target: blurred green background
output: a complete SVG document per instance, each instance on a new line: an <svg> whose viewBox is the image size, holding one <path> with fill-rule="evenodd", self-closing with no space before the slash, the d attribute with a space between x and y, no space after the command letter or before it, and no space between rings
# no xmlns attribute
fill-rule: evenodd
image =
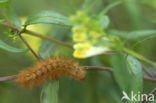
<svg viewBox="0 0 156 103"><path fill-rule="evenodd" d="M107 71L101 71L91 70L87 72L87 79L81 82L77 81L67 78L60 78L59 103L119 103L122 95L120 91L118 86L114 80L113 76ZM111 23L108 29L116 29L126 31L148 29L156 29L156 0L122 0L125 2L120 5L114 8L108 13ZM84 0L12 0L13 7L18 16L23 22L29 16L36 12L43 10L50 10L55 11L61 13L66 16L74 15L73 14L82 7ZM31 89L25 89L20 87L13 81L9 81L5 82L0 82L0 103L40 103L40 93L42 85ZM4 50L0 49L0 76L14 75L20 70L35 63L36 60L31 53L11 53ZM64 55L68 57L72 57L72 50L65 47L36 38L29 36L25 36L29 43L34 48L36 52L40 51L42 54L47 49L50 56L55 54L60 55ZM68 28L57 26L47 24L47 25L40 24L38 25L33 25L28 27L28 29L42 33L63 41L70 42L72 41L72 35L70 29ZM134 49L139 53L156 62L156 47L155 49L156 42L156 38L150 38L138 44ZM88 59L80 60L76 59L84 65L97 65L110 66L110 60L111 56L96 56ZM15 40L8 37L7 28L0 26L0 39L13 46L18 47L23 47L24 45L19 39ZM93 9L94 12L97 12L113 2L118 0L97 0L97 3ZM156 86L154 83L148 81L144 81L144 91L149 92ZM131 44L128 45L132 45L136 43L136 41L127 41ZM46 47L41 46L46 44ZM152 70L154 68L149 68Z"/></svg>

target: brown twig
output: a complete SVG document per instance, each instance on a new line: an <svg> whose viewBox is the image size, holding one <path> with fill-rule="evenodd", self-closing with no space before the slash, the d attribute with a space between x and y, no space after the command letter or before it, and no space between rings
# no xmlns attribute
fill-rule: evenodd
<svg viewBox="0 0 156 103"><path fill-rule="evenodd" d="M110 67L98 66L83 66L84 68L89 69L104 70L111 72L112 72L112 68Z"/></svg>
<svg viewBox="0 0 156 103"><path fill-rule="evenodd" d="M108 55L109 56L114 54L114 52L107 52L109 53L104 53L101 55Z"/></svg>
<svg viewBox="0 0 156 103"><path fill-rule="evenodd" d="M57 44L59 44L70 48L74 48L73 47L72 45L58 40L51 38L48 37L48 36L38 33L28 30L25 30L25 33L32 34L30 35L36 36L42 38L46 40L48 40Z"/></svg>
<svg viewBox="0 0 156 103"><path fill-rule="evenodd" d="M36 36L41 38L52 42L58 44L71 48L73 48L73 46L71 44L65 43L61 41L51 38L43 34L38 33L33 31L28 30L24 30L23 34L24 33L26 33L30 35ZM15 26L2 22L0 22L1 25L8 27L17 31L23 30L20 28Z"/></svg>
<svg viewBox="0 0 156 103"><path fill-rule="evenodd" d="M153 78L155 78L155 76L143 65L142 64L143 71L149 76Z"/></svg>
<svg viewBox="0 0 156 103"><path fill-rule="evenodd" d="M2 22L0 22L0 24L9 28L13 29L17 31L20 31L20 28L10 24Z"/></svg>
<svg viewBox="0 0 156 103"><path fill-rule="evenodd" d="M147 80L151 81L152 82L156 82L156 78L153 78L148 76L144 76L144 79Z"/></svg>
<svg viewBox="0 0 156 103"><path fill-rule="evenodd" d="M3 81L12 80L16 78L16 75L11 75L13 76L8 76L0 77L0 81Z"/></svg>
<svg viewBox="0 0 156 103"><path fill-rule="evenodd" d="M151 96L152 93L153 95L156 91L156 88L155 88L149 93L147 98L150 98ZM146 99L145 99L140 103L145 103L146 101Z"/></svg>
<svg viewBox="0 0 156 103"><path fill-rule="evenodd" d="M27 42L22 36L21 33L23 32L19 32L17 33L20 38L29 49L35 57L39 60L40 58L31 47Z"/></svg>
<svg viewBox="0 0 156 103"><path fill-rule="evenodd" d="M102 70L106 71L113 72L112 68L111 67L97 66L82 66L87 70ZM14 75L12 76L8 76L0 77L0 81L4 81L11 80L15 79L17 77ZM144 76L144 79L149 81L156 82L156 78L152 78L148 76Z"/></svg>
<svg viewBox="0 0 156 103"><path fill-rule="evenodd" d="M13 24L12 23L4 11L0 8L0 12L5 19L6 19L9 24Z"/></svg>
<svg viewBox="0 0 156 103"><path fill-rule="evenodd" d="M99 70L103 70L111 72L113 72L113 71L111 67L97 66L84 66L85 68L90 70L91 69ZM147 76L142 77L146 80L153 81L151 82L156 82L156 78L148 76Z"/></svg>

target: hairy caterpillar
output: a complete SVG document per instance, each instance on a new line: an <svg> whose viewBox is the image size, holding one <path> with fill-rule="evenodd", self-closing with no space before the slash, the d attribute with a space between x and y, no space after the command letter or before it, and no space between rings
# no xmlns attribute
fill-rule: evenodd
<svg viewBox="0 0 156 103"><path fill-rule="evenodd" d="M68 59L61 57L51 57L53 58L44 59L46 60L41 60L31 67L25 68L27 69L22 70L17 74L16 81L18 83L25 87L32 87L36 85L38 85L43 82L49 79L54 79L61 76L66 76L71 77L77 80L81 80L85 79L86 73L84 69L79 63L72 60L73 59Z"/></svg>

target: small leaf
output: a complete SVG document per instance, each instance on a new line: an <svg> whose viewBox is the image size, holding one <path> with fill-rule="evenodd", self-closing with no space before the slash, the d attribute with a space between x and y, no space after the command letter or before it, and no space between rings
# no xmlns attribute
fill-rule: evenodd
<svg viewBox="0 0 156 103"><path fill-rule="evenodd" d="M104 15L110 10L114 7L122 3L120 2L122 1L117 1L113 3L112 3L103 9L100 14L101 16Z"/></svg>
<svg viewBox="0 0 156 103"><path fill-rule="evenodd" d="M10 52L18 53L21 52L27 52L29 50L27 49L21 49L15 48L11 46L10 46L1 40L0 41L0 48Z"/></svg>
<svg viewBox="0 0 156 103"><path fill-rule="evenodd" d="M72 24L67 17L64 16L58 13L51 11L42 11L40 12L35 14L29 17L28 18L25 23L25 25L28 25L40 23L48 23L60 25L68 26L72 26Z"/></svg>
<svg viewBox="0 0 156 103"><path fill-rule="evenodd" d="M133 78L133 83L136 85L132 85L135 87L132 87L136 90L134 91L138 91L142 92L143 84L143 78L142 80L143 76L142 67L139 61L134 58L135 57L129 56L127 58L127 64L129 71L131 75L132 80Z"/></svg>
<svg viewBox="0 0 156 103"><path fill-rule="evenodd" d="M131 56L127 56L127 57L120 53L116 53L118 54L115 54L112 58L113 74L122 92L125 91L131 99L131 92L138 94L136 93L140 92L141 94L143 87L143 74L141 65L135 58ZM138 103L136 102L129 102L132 103Z"/></svg>
<svg viewBox="0 0 156 103"><path fill-rule="evenodd" d="M122 31L112 30L111 29L110 34L119 36L123 38L128 39L130 40L131 38L131 40L136 39L137 39L148 36L155 35L156 34L156 30L144 30L136 31L128 32Z"/></svg>
<svg viewBox="0 0 156 103"><path fill-rule="evenodd" d="M15 26L20 27L21 27L21 21L20 20L15 13L12 6L11 1L12 0L0 0L3 2L0 2L0 8L6 13L6 17L7 15L9 19Z"/></svg>
<svg viewBox="0 0 156 103"><path fill-rule="evenodd" d="M9 1L8 0L0 0L0 3L4 3Z"/></svg>
<svg viewBox="0 0 156 103"><path fill-rule="evenodd" d="M82 7L84 10L88 8L91 4L93 1L94 0L84 0L83 3Z"/></svg>
<svg viewBox="0 0 156 103"><path fill-rule="evenodd" d="M100 0L83 0L83 2L82 9L87 12L89 12L94 8L95 10L94 6L99 3Z"/></svg>
<svg viewBox="0 0 156 103"><path fill-rule="evenodd" d="M41 103L58 103L58 95L59 85L59 81L58 80L54 80L50 82L49 82L45 85L44 86L42 90L40 100L41 98Z"/></svg>
<svg viewBox="0 0 156 103"><path fill-rule="evenodd" d="M99 20L100 27L103 29L106 29L108 26L110 21L108 16L101 16Z"/></svg>
<svg viewBox="0 0 156 103"><path fill-rule="evenodd" d="M130 86L132 81L130 79L130 75L128 71L127 64L126 66L126 61L124 57L121 53L117 53L119 54L115 54L112 58L113 73L115 78L121 89L122 90L127 91L129 87Z"/></svg>
<svg viewBox="0 0 156 103"><path fill-rule="evenodd" d="M0 22L4 22L5 20L4 19L0 19Z"/></svg>

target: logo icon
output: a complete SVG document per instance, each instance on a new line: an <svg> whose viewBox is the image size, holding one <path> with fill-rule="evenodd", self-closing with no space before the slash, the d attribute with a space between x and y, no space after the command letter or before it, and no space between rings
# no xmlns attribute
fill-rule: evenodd
<svg viewBox="0 0 156 103"><path fill-rule="evenodd" d="M150 95L146 94L141 94L141 92L136 93L136 92L131 91L129 95L124 91L122 91L123 97L122 96L121 101L125 100L132 101L145 101L143 100L148 101L154 101L154 95L152 94L148 94Z"/></svg>
<svg viewBox="0 0 156 103"><path fill-rule="evenodd" d="M123 93L123 96L121 100L122 102L125 98L126 100L130 100L130 99L125 91L121 92Z"/></svg>

